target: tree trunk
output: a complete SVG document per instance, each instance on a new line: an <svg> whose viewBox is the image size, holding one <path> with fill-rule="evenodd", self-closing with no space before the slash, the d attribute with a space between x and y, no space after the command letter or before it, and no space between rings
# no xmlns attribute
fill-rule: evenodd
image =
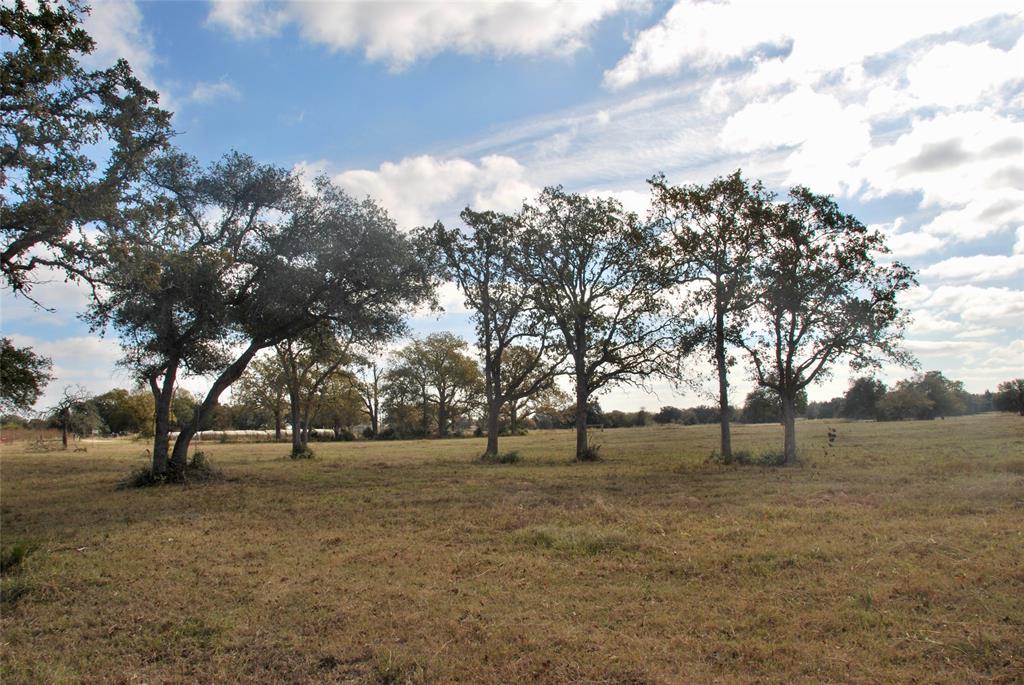
<svg viewBox="0 0 1024 685"><path fill-rule="evenodd" d="M217 405L220 395L241 376L248 364L259 350L265 345L258 346L254 343L237 359L221 373L214 382L204 401L197 407L192 420L187 426L183 426L175 442L171 456L170 465L172 469L183 469L187 462L187 453L192 439L202 424Z"/></svg>
<svg viewBox="0 0 1024 685"><path fill-rule="evenodd" d="M716 328L715 355L718 374L721 436L721 455L728 460L731 456L730 411L728 391L727 365L725 343L724 318L724 312L720 308L716 315Z"/></svg>
<svg viewBox="0 0 1024 685"><path fill-rule="evenodd" d="M497 400L492 400L488 402L487 425L487 446L484 455L497 456L498 452L499 422L500 404Z"/></svg>
<svg viewBox="0 0 1024 685"><path fill-rule="evenodd" d="M794 397L789 397L784 395L782 398L782 416L784 428L784 438L785 464L792 464L796 462L797 457L795 423L796 411Z"/></svg>
<svg viewBox="0 0 1024 685"><path fill-rule="evenodd" d="M575 418L576 436L576 459L581 461L585 459L585 454L588 448L587 433L587 404L589 397L586 380L583 376L583 370L577 364L576 393L576 414Z"/></svg>
<svg viewBox="0 0 1024 685"><path fill-rule="evenodd" d="M429 434L429 414L428 410L429 406L429 401L424 388L422 399L422 429L423 437L426 438Z"/></svg>
<svg viewBox="0 0 1024 685"><path fill-rule="evenodd" d="M282 438L282 419L281 412L277 411L274 416L275 424L275 440L280 441Z"/></svg>
<svg viewBox="0 0 1024 685"><path fill-rule="evenodd" d="M444 395L439 393L438 414L438 431L439 437L447 437L448 433L448 411L447 400Z"/></svg>
<svg viewBox="0 0 1024 685"><path fill-rule="evenodd" d="M293 458L302 454L302 440L300 410L300 401L297 392L290 392L290 416L292 428L291 433L292 450L291 453Z"/></svg>
<svg viewBox="0 0 1024 685"><path fill-rule="evenodd" d="M514 436L518 434L518 421L517 402L510 402L510 434Z"/></svg>
<svg viewBox="0 0 1024 685"><path fill-rule="evenodd" d="M150 378L150 387L154 397L155 407L154 436L151 470L154 475L162 476L167 472L169 463L170 431L170 416L174 387L176 380L177 362L172 360L163 374L162 387L158 385L155 377Z"/></svg>
<svg viewBox="0 0 1024 685"><path fill-rule="evenodd" d="M65 451L68 447L68 424L70 420L70 409L63 409L61 417L61 434L62 446Z"/></svg>

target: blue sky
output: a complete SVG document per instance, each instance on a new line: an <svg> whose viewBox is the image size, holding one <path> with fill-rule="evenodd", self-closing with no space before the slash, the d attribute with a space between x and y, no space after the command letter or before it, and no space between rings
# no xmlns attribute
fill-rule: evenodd
<svg viewBox="0 0 1024 685"><path fill-rule="evenodd" d="M547 184L615 196L637 212L646 210L646 177L663 170L673 182L704 182L740 167L780 192L796 182L835 196L845 210L888 233L896 256L920 270L920 286L905 299L915 319L906 341L925 369L940 369L977 392L1024 373L1024 45L1024 15L1016 2L660 2L593 0L585 2L342 3L96 2L86 26L97 41L96 66L123 55L175 114L178 146L208 161L233 148L306 174L327 173L353 194L374 196L404 228L438 219L454 221L461 206L510 210ZM3 333L54 358L57 377L41 404L47 404L67 384L78 383L98 392L131 380L113 366L119 355L116 338L99 338L74 316L86 303L83 291L58 280L38 287L35 295L59 311L51 315L3 293ZM600 399L606 408L631 409L705 401L692 391L682 396L658 381L650 390L617 389ZM453 289L444 289L445 316L413 319L417 334L448 328L471 337L467 318ZM823 400L845 390L847 369L837 368L834 377L810 393ZM887 367L882 377L892 382L910 371ZM736 402L751 385L737 373ZM204 379L189 379L187 386L201 390Z"/></svg>

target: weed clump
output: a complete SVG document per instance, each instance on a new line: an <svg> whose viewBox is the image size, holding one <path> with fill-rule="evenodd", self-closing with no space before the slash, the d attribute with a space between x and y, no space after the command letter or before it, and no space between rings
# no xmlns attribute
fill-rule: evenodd
<svg viewBox="0 0 1024 685"><path fill-rule="evenodd" d="M723 455L716 450L711 453L706 460L706 463L747 466L765 466L769 467L782 466L786 464L786 456L783 450L770 449L756 454L748 450L734 450L730 456Z"/></svg>
<svg viewBox="0 0 1024 685"><path fill-rule="evenodd" d="M595 444L591 444L586 447L583 452L577 455L576 460L582 462L596 462L601 460L600 451L602 446Z"/></svg>
<svg viewBox="0 0 1024 685"><path fill-rule="evenodd" d="M513 464L521 461L521 457L517 451L508 452L496 454L485 453L480 456L480 461L486 464Z"/></svg>
<svg viewBox="0 0 1024 685"><path fill-rule="evenodd" d="M636 549L636 544L623 532L616 530L609 530L587 526L571 526L567 527L551 526L536 526L519 531L517 536L523 543L534 547L562 552L574 556L595 556L620 550L629 551Z"/></svg>
<svg viewBox="0 0 1024 685"><path fill-rule="evenodd" d="M375 685L419 685L427 681L425 671L420 664L395 657L389 650L385 655L378 655L375 659L369 676L369 682Z"/></svg>
<svg viewBox="0 0 1024 685"><path fill-rule="evenodd" d="M292 451L289 456L293 460L300 460L315 459L315 452L307 446L306 446L298 451Z"/></svg>
<svg viewBox="0 0 1024 685"><path fill-rule="evenodd" d="M195 453L182 469L171 467L164 473L155 473L149 465L142 467L134 471L118 484L118 489L138 488L172 484L193 484L223 479L223 473L214 467L204 452Z"/></svg>
<svg viewBox="0 0 1024 685"><path fill-rule="evenodd" d="M14 543L0 549L0 574L7 574L18 570L21 564L29 555L35 551L36 547L28 543Z"/></svg>

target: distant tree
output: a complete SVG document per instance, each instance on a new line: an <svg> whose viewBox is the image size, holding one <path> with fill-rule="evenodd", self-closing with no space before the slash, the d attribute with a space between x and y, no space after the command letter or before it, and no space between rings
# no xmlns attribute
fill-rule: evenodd
<svg viewBox="0 0 1024 685"><path fill-rule="evenodd" d="M682 409L672 406L663 406L653 417L654 422L661 424L676 423L682 423L684 418L684 412Z"/></svg>
<svg viewBox="0 0 1024 685"><path fill-rule="evenodd" d="M1018 378L1000 383L997 388L997 392L993 400L993 404L995 408L1001 411L1012 411L1024 416L1024 378Z"/></svg>
<svg viewBox="0 0 1024 685"><path fill-rule="evenodd" d="M939 371L930 371L914 377L910 382L918 386L923 393L933 404L933 414L929 418L962 415L965 411L965 398L967 394L964 390L962 382L948 379Z"/></svg>
<svg viewBox="0 0 1024 685"><path fill-rule="evenodd" d="M154 418L154 403L149 391L130 392L125 389L114 389L95 397L91 400L100 418L108 431L112 433L140 433L144 435L152 435Z"/></svg>
<svg viewBox="0 0 1024 685"><path fill-rule="evenodd" d="M666 348L671 344L663 295L670 282L663 264L663 251L656 229L625 210L617 200L569 193L558 187L545 189L533 203L524 206L522 243L515 256L517 273L529 287L533 305L561 335L561 343L568 357L575 388L576 460L586 460L592 455L587 442L587 407L595 393L622 383L642 383L651 375L666 370Z"/></svg>
<svg viewBox="0 0 1024 685"><path fill-rule="evenodd" d="M901 381L882 398L878 402L876 408L878 421L892 421L912 419L930 419L935 417L935 403L928 396L924 389L919 385L910 381Z"/></svg>
<svg viewBox="0 0 1024 685"><path fill-rule="evenodd" d="M49 382L53 377L50 372L52 368L51 360L35 353L31 347L15 347L10 338L4 337L0 343L0 411L27 411L34 405Z"/></svg>
<svg viewBox="0 0 1024 685"><path fill-rule="evenodd" d="M825 401L808 402L805 416L809 419L828 419L840 417L842 413L845 402L844 397L835 397L829 400Z"/></svg>
<svg viewBox="0 0 1024 685"><path fill-rule="evenodd" d="M192 423L196 410L199 405L199 400L193 393L183 388L178 387L175 391L172 399L171 408L171 427L178 430ZM204 424L200 426L200 430L205 430L210 427Z"/></svg>
<svg viewBox="0 0 1024 685"><path fill-rule="evenodd" d="M125 350L124 364L151 387L157 408L152 470L159 475L183 469L190 440L214 410L222 393L235 382L258 352L326 323L348 340L377 341L391 338L404 330L404 313L428 297L433 288L428 269L385 213L371 200L357 202L322 177L305 190L293 175L234 152L204 169L186 155L173 153L156 160L139 192L147 200L124 223L104 228L99 242L108 255L103 272L104 296L90 311L97 329L111 323ZM212 386L195 410L192 422L181 429L168 460L170 404L179 372L212 377Z"/></svg>
<svg viewBox="0 0 1024 685"><path fill-rule="evenodd" d="M37 267L53 267L73 278L87 273L89 258L98 255L87 240L75 232L92 222L110 219L130 182L138 176L149 154L167 144L171 114L157 107L158 94L139 83L125 59L107 69L85 71L78 61L93 52L95 43L80 24L86 10L79 2L17 1L0 5L0 36L5 48L0 60L0 112L0 277L6 286L27 296Z"/></svg>
<svg viewBox="0 0 1024 685"><path fill-rule="evenodd" d="M275 354L261 354L252 360L233 388L232 394L237 403L267 412L272 418L276 440L282 440L283 417L288 406L286 398L288 391L284 368Z"/></svg>
<svg viewBox="0 0 1024 685"><path fill-rule="evenodd" d="M742 419L744 423L775 423L784 421L784 411L782 401L777 391L769 387L761 386L751 391L746 397L742 413ZM806 391L801 390L794 402L794 414L799 415L805 412L808 406L808 401Z"/></svg>
<svg viewBox="0 0 1024 685"><path fill-rule="evenodd" d="M738 170L728 176L716 178L707 185L670 186L663 174L649 179L653 194L653 215L667 230L673 252L676 280L687 287L683 313L689 318L683 340L686 353L694 348L709 352L717 372L721 431L721 454L731 457L731 440L729 426L728 368L734 362L728 355L728 345L742 335L744 321L752 302L749 291L754 263L761 243L760 232L773 197L760 182L749 184Z"/></svg>
<svg viewBox="0 0 1024 685"><path fill-rule="evenodd" d="M899 346L907 320L896 297L914 284L913 272L901 263L878 264L876 255L888 252L883 234L868 229L854 217L841 212L833 200L797 186L790 191L788 203L778 206L765 224L764 241L755 267L754 306L748 331L739 342L749 355L758 384L776 391L782 402L785 459L788 464L796 461L796 401L799 393L828 374L835 363L846 357L854 369L876 368L883 358L910 365L913 358Z"/></svg>
<svg viewBox="0 0 1024 685"><path fill-rule="evenodd" d="M428 371L421 341L414 340L395 354L391 363L382 375L383 407L389 427L400 437L424 437L430 434L430 428L436 417L436 406L432 400Z"/></svg>
<svg viewBox="0 0 1024 685"><path fill-rule="evenodd" d="M841 414L844 418L863 419L872 419L877 417L877 404L886 394L886 386L879 380L869 376L862 376L852 380L849 388L845 394Z"/></svg>
<svg viewBox="0 0 1024 685"><path fill-rule="evenodd" d="M506 404L515 424L519 402L550 385L558 370L558 360L548 359L551 339L528 294L528 287L518 276L514 267L515 252L518 248L517 217L489 211L477 212L467 208L460 215L468 231L449 229L438 223L423 234L441 253L445 276L454 280L463 294L467 307L471 310L483 363L484 390L487 427L486 455L498 454L499 418Z"/></svg>
<svg viewBox="0 0 1024 685"><path fill-rule="evenodd" d="M356 355L351 370L353 386L358 394L363 407L363 411L370 422L370 431L373 436L378 436L380 428L382 404L382 395L384 375L383 369L373 357Z"/></svg>
<svg viewBox="0 0 1024 685"><path fill-rule="evenodd" d="M412 354L419 355L418 363L425 372L425 376L437 414L438 435L444 437L448 435L453 419L468 412L477 405L482 388L482 380L478 364L465 353L467 346L466 342L453 334L445 332L432 334L406 349Z"/></svg>
<svg viewBox="0 0 1024 685"><path fill-rule="evenodd" d="M365 415L364 406L353 376L348 370L339 370L330 376L321 389L318 399L315 419L318 425L330 428L333 432L335 439L340 439L345 430L349 430L363 419Z"/></svg>
<svg viewBox="0 0 1024 685"><path fill-rule="evenodd" d="M505 408L508 430L511 435L518 434L522 423L529 421L536 423L538 414L545 414L547 418L557 415L561 412L557 408L563 407L572 401L572 397L553 382L549 385L544 385L531 393L509 401ZM511 352L510 358L514 358L515 353Z"/></svg>
<svg viewBox="0 0 1024 685"><path fill-rule="evenodd" d="M317 415L321 398L321 392L327 382L351 360L347 342L340 341L334 334L331 326L326 323L308 330L301 336L287 339L278 343L275 348L278 362L289 399L292 433L292 459L308 453L308 443L311 419Z"/></svg>
<svg viewBox="0 0 1024 685"><path fill-rule="evenodd" d="M61 430L61 441L63 449L67 450L69 433L81 436L91 432L101 424L99 417L90 401L90 394L81 386L67 386L64 390L60 399L48 412L52 419Z"/></svg>

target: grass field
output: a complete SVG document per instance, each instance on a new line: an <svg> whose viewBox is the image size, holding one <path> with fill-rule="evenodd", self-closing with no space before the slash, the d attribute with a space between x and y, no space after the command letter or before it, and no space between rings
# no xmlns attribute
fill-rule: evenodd
<svg viewBox="0 0 1024 685"><path fill-rule="evenodd" d="M1024 683L1024 419L1008 414L899 424L803 422L798 425L804 464L793 468L729 467L703 463L717 441L717 427L658 427L595 432L604 460L593 464L571 464L572 433L538 432L502 443L524 457L510 466L478 464L483 440L319 444L316 461L287 461L285 444L202 444L227 480L202 485L117 491L115 483L143 461L144 442L91 442L84 453L28 452L16 445L2 447L2 546L27 545L35 550L3 575L1 682L14 683L827 683ZM782 442L778 426L736 426L735 447L761 449ZM834 447L827 448L827 427L839 431Z"/></svg>

